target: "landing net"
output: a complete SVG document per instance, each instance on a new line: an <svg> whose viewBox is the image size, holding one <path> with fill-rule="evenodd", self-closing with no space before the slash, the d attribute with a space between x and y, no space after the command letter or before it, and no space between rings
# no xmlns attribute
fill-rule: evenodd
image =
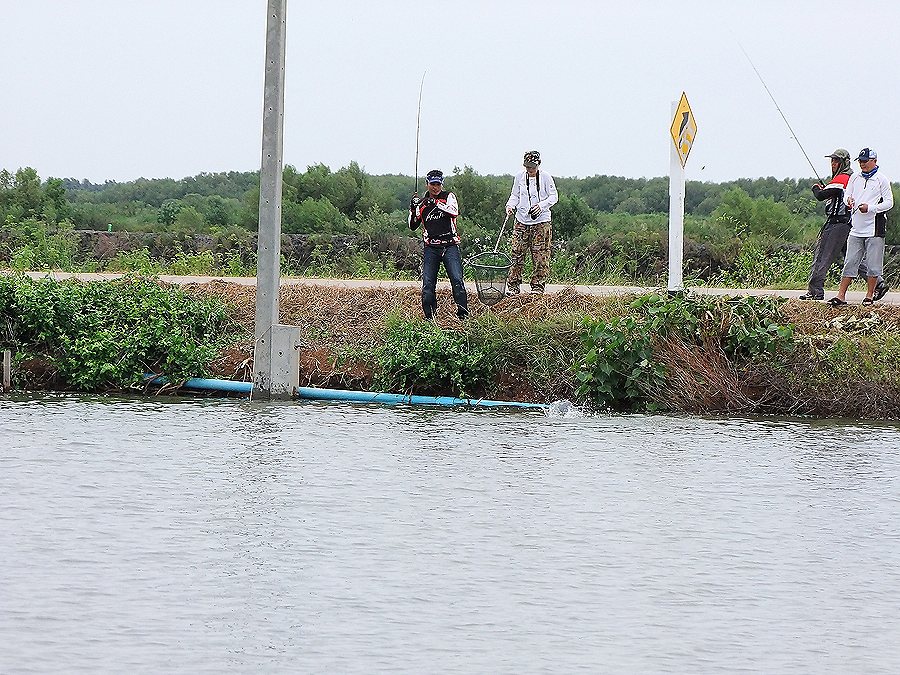
<svg viewBox="0 0 900 675"><path fill-rule="evenodd" d="M478 297L483 304L491 306L497 303L505 297L508 273L511 266L511 258L505 253L494 251L488 251L476 255L468 261L469 266L473 269Z"/></svg>

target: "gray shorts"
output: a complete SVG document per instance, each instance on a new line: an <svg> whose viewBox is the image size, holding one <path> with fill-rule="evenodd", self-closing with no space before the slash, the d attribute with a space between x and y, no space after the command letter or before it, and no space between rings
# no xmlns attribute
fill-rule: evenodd
<svg viewBox="0 0 900 675"><path fill-rule="evenodd" d="M883 264L885 241L884 237L857 237L849 234L848 239L844 267L842 273L844 277L856 278L861 261L865 256L869 277L881 277L883 273Z"/></svg>

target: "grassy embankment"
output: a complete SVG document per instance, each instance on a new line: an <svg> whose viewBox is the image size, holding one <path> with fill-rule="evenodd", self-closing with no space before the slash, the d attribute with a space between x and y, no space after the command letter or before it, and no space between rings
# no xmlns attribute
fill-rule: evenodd
<svg viewBox="0 0 900 675"><path fill-rule="evenodd" d="M542 297L518 297L487 309L472 298L473 317L463 325L453 318L449 292L440 292L441 313L436 323L421 320L418 290L345 289L299 286L282 289L282 321L302 327L301 385L536 401L566 398L613 410L790 414L896 419L900 405L900 309L891 306L832 308L824 305L755 298L586 297L569 291ZM165 287L146 277L95 283L35 281L20 276L0 278L0 343L16 352L17 387L83 391L122 391L136 385L144 372L166 373L175 381L192 375L250 379L254 290L224 283L184 288Z"/></svg>

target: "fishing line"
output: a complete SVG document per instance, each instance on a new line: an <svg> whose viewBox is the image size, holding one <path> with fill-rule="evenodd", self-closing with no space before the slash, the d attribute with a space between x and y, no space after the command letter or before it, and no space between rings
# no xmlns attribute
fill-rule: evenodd
<svg viewBox="0 0 900 675"><path fill-rule="evenodd" d="M819 182L825 184L819 176L815 168L808 155L801 144L797 136L783 112L750 57L739 41L735 40L741 50L753 69L775 106L791 133L792 137L797 143Z"/></svg>

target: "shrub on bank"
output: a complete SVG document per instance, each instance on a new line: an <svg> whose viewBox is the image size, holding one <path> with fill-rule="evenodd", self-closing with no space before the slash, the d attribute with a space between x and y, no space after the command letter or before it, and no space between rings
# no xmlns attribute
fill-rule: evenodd
<svg viewBox="0 0 900 675"><path fill-rule="evenodd" d="M584 352L577 365L577 396L599 407L630 410L682 408L671 406L671 400L705 400L713 392L717 398L724 394L726 381L734 368L742 368L761 358L778 360L787 355L793 347L794 328L778 313L783 300L750 296L738 298L707 296L668 297L657 293L638 297L630 304L635 315L603 319L585 318L583 336ZM751 396L737 385L741 400ZM691 389L686 397L684 389Z"/></svg>
<svg viewBox="0 0 900 675"><path fill-rule="evenodd" d="M491 346L483 341L471 340L467 333L445 330L432 321L388 318L383 344L375 352L376 374L375 385L388 391L433 395L450 392L457 397L469 397L493 378L495 367Z"/></svg>
<svg viewBox="0 0 900 675"><path fill-rule="evenodd" d="M63 388L81 391L99 391L125 388L140 381L145 372L164 373L173 381L209 374L209 363L235 338L236 328L223 301L214 297L196 298L188 296L180 289L160 286L156 280L139 277L128 277L120 280L91 282L36 280L20 276L0 276L0 344L14 350L18 362L41 362L43 371Z"/></svg>

